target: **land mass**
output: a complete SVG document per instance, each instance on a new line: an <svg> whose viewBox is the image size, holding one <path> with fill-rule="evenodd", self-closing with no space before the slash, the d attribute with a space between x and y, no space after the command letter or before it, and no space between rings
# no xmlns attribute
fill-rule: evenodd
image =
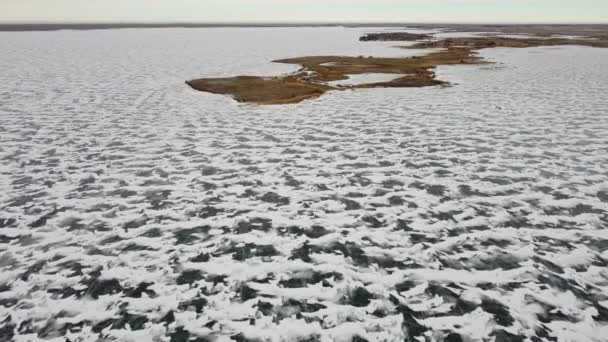
<svg viewBox="0 0 608 342"><path fill-rule="evenodd" d="M535 36L540 37L567 36L586 37L604 39L608 38L608 24L411 24L406 27L427 30L431 30L439 29L445 32L452 32L456 33L473 32Z"/></svg>
<svg viewBox="0 0 608 342"><path fill-rule="evenodd" d="M382 33L372 33L361 36L359 40L362 41L413 41L433 38L433 35L423 34L419 34L404 32L384 32Z"/></svg>
<svg viewBox="0 0 608 342"><path fill-rule="evenodd" d="M479 56L477 51L481 49L502 47L511 48L521 48L566 45L576 45L600 48L608 48L608 36L596 34L592 37L562 38L516 38L493 36L450 38L434 40L426 39L402 48L427 49L439 49L425 55L403 58L356 57L340 56L313 56L276 60L272 62L301 65L300 69L292 74L274 77L242 76L223 78L202 78L185 82L195 90L217 94L229 95L237 101L261 104L291 104L318 97L329 91L347 89L387 87L422 87L446 84L447 82L436 79L434 69L440 65L477 64L488 63ZM348 79L349 75L372 74L376 73L387 74L395 74L395 79L389 81L340 86L331 85L330 82ZM411 37L402 33L380 33L364 35L360 40L410 40Z"/></svg>

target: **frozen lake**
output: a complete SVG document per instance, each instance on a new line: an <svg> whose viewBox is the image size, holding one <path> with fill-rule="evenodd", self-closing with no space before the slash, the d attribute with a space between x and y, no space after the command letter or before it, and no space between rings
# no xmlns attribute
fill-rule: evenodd
<svg viewBox="0 0 608 342"><path fill-rule="evenodd" d="M212 28L204 29L149 29L0 33L0 301L0 341L161 341L349 341L479 341L493 337L498 341L606 341L608 327L608 49L573 47L485 50L481 53L496 64L438 68L438 78L455 83L449 87L333 91L315 100L284 106L241 105L226 97L193 91L183 81L199 77L282 74L296 70L294 66L270 63L274 59L312 55L408 56L422 51L395 48L396 42L358 42L358 36L375 28Z"/></svg>

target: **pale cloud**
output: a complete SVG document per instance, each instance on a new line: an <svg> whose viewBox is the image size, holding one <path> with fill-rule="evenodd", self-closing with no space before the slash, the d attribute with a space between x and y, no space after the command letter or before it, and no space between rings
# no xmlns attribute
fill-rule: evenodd
<svg viewBox="0 0 608 342"><path fill-rule="evenodd" d="M301 22L321 21L342 22L372 22L376 21L407 22L431 22L435 21L452 22L606 22L608 18L608 1L604 0L345 0L104 0L100 1L86 0L0 0L0 21L176 21L207 22Z"/></svg>

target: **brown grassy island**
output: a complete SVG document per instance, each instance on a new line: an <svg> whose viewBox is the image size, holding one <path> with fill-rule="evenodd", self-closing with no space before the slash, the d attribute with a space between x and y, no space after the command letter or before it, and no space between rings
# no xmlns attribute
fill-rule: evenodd
<svg viewBox="0 0 608 342"><path fill-rule="evenodd" d="M404 48L441 49L425 55L405 58L354 57L340 56L314 56L277 60L273 62L301 65L300 69L292 74L274 77L242 76L223 78L203 78L185 82L194 89L205 92L232 96L236 101L261 104L285 104L296 103L321 96L326 92L334 90L384 87L421 87L439 85L447 83L435 78L434 68L441 65L476 64L487 63L475 52L479 49L501 47L518 48L565 45L578 45L604 48L608 47L608 39L528 38L509 38L490 36L487 37L455 38L422 41ZM343 86L331 86L328 82L348 79L348 75L367 74L372 73L396 74L392 81Z"/></svg>
<svg viewBox="0 0 608 342"><path fill-rule="evenodd" d="M423 34L419 34L404 32L385 32L381 33L371 33L364 35L359 38L360 41L413 41L427 39L431 39L433 35Z"/></svg>

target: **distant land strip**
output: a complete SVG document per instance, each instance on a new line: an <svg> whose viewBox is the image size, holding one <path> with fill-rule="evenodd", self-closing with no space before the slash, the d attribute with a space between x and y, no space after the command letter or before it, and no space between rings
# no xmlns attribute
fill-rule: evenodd
<svg viewBox="0 0 608 342"><path fill-rule="evenodd" d="M132 23L126 22L124 23L0 23L0 31L45 31L68 30L89 30L112 29L145 28L203 28L226 27L402 27L426 29L441 29L456 32L472 31L477 32L527 33L546 34L550 32L554 34L568 34L591 35L597 32L608 32L608 24L476 24L420 23L399 23L395 22L363 23L354 22L350 23L320 22L283 23L279 22L270 23L246 22L214 23Z"/></svg>

